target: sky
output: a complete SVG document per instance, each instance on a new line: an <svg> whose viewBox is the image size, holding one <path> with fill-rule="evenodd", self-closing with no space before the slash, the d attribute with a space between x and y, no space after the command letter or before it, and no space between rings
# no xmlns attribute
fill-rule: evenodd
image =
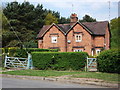
<svg viewBox="0 0 120 90"><path fill-rule="evenodd" d="M43 4L43 6L44 8L56 11L58 11L62 17L70 17L71 13L75 13L77 14L79 19L82 19L83 16L86 15L86 14L91 16L92 17L97 19L97 21L109 21L109 19L112 19L118 17L118 4L119 0L109 0L110 2L110 11L109 8L109 4L108 0L60 0L62 1L58 0L17 0L15 1L22 3L20 2L28 1L36 6L38 4ZM2 2L11 2L16 0L2 0ZM110 18L109 16L110 14Z"/></svg>

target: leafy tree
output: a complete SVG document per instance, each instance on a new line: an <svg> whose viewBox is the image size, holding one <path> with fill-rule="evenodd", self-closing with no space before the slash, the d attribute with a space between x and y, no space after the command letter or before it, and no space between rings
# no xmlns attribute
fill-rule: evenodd
<svg viewBox="0 0 120 90"><path fill-rule="evenodd" d="M81 22L96 22L96 19L93 18L88 15L85 15L82 20L78 20Z"/></svg>
<svg viewBox="0 0 120 90"><path fill-rule="evenodd" d="M70 23L70 18L61 17L59 20L60 25L61 24Z"/></svg>
<svg viewBox="0 0 120 90"><path fill-rule="evenodd" d="M120 16L119 18L115 18L111 20L110 24L111 32L111 48L117 48L118 49L120 44L120 40L119 37L120 33L119 29L120 25L119 22L120 24Z"/></svg>
<svg viewBox="0 0 120 90"><path fill-rule="evenodd" d="M58 23L58 21L56 20L58 20L54 15L53 17L52 13L48 13L45 19L45 25L49 25L53 23Z"/></svg>
<svg viewBox="0 0 120 90"><path fill-rule="evenodd" d="M61 15L57 12L45 9L43 9L43 5L38 4L36 7L32 4L31 4L28 2L19 3L15 1L16 2L11 2L7 4L5 8L3 8L3 12L5 16L2 21L3 21L3 29L2 27L3 33L2 37L3 47L14 46L18 46L20 45L19 41L13 31L14 30L16 32L20 39L26 47L36 47L37 43L36 41L36 37L39 31L45 23L46 22L50 23L55 22L53 23L58 23L57 18L61 17L59 16ZM52 17L50 20L54 20L52 22L50 21L51 22L45 21L48 19L49 15L48 13L49 13L53 14L49 17L53 16ZM10 22L10 25L7 23ZM5 18L6 16L7 20ZM48 18L47 16L48 14Z"/></svg>

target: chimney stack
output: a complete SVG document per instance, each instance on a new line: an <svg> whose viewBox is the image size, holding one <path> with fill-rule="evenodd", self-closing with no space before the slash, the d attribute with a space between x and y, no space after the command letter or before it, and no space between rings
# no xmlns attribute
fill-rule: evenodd
<svg viewBox="0 0 120 90"><path fill-rule="evenodd" d="M70 22L73 23L77 22L78 20L77 14L73 13L74 14L71 14L70 18Z"/></svg>

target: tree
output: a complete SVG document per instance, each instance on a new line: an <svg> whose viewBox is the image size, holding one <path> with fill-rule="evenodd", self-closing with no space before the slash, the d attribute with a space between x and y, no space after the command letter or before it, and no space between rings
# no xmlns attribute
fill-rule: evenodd
<svg viewBox="0 0 120 90"><path fill-rule="evenodd" d="M28 2L19 3L15 1L16 2L11 2L7 4L5 8L3 8L3 12L5 16L7 19L7 20L3 17L4 20L1 21L3 21L2 26L3 26L2 31L3 31L2 38L3 36L2 41L3 46L2 44L3 47L12 46L19 46L19 41L16 36L14 32L12 31L14 30L16 32L20 39L23 43L24 44L28 47L36 47L37 43L36 41L36 37L39 31L45 23L45 22L50 24L54 22L54 23L58 23L58 20L60 16L59 12L51 11L52 10L43 9L43 5L38 4L36 7L32 4L31 4ZM7 23L10 22L10 25ZM49 14L50 13L52 14ZM49 20L51 21L48 21Z"/></svg>
<svg viewBox="0 0 120 90"><path fill-rule="evenodd" d="M119 38L120 32L119 28L120 26L119 22L120 24L120 17L112 19L110 23L111 33L111 48L113 49L117 48L117 50L120 46L119 47L120 43L120 39Z"/></svg>
<svg viewBox="0 0 120 90"><path fill-rule="evenodd" d="M78 20L81 22L96 22L96 19L93 18L88 15L85 15L82 20Z"/></svg>
<svg viewBox="0 0 120 90"><path fill-rule="evenodd" d="M54 16L53 17L52 13L48 13L45 19L45 25L51 25L53 23L58 23L58 19Z"/></svg>
<svg viewBox="0 0 120 90"><path fill-rule="evenodd" d="M59 20L60 25L61 24L70 23L70 18L61 17Z"/></svg>

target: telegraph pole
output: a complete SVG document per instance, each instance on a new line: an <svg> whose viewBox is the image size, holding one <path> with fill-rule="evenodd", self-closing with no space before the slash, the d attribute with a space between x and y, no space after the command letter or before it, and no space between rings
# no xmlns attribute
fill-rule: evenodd
<svg viewBox="0 0 120 90"><path fill-rule="evenodd" d="M110 22L110 1L108 1L109 5L109 24Z"/></svg>

